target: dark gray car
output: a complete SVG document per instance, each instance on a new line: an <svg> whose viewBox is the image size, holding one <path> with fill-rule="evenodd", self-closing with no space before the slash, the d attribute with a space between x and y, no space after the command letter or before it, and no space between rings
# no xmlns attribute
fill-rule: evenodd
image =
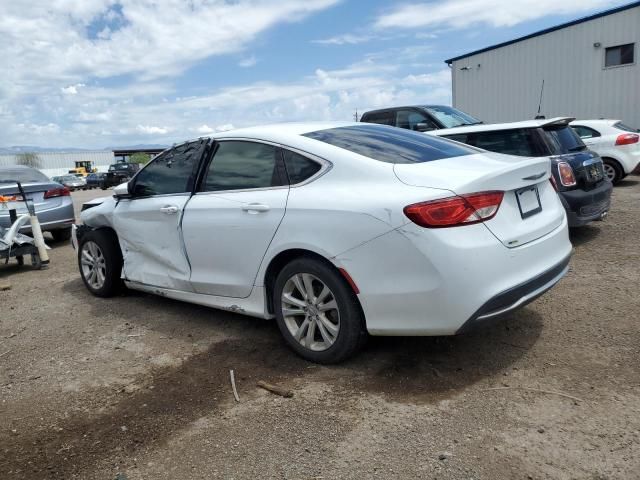
<svg viewBox="0 0 640 480"><path fill-rule="evenodd" d="M21 182L27 198L31 199L34 203L35 208L42 230L51 232L55 241L69 240L71 233L71 226L74 221L74 211L69 189L58 183L52 182L48 177L38 170L30 167L22 166L0 166L0 196L19 196L17 181ZM9 211L0 205L0 226L5 227L10 226ZM27 213L24 202L17 202L17 214ZM30 226L27 224L22 231L26 233L30 233Z"/></svg>

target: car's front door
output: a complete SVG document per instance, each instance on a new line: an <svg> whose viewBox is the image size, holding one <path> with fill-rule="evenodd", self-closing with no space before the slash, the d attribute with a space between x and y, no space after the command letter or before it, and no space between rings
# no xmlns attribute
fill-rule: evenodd
<svg viewBox="0 0 640 480"><path fill-rule="evenodd" d="M199 163L208 145L208 141L200 140L177 146L155 158L132 181L133 198L120 200L114 212L113 223L119 239L123 255L123 274L126 280L159 287L181 290L191 290L190 279L190 267L181 238L180 225L184 209L192 193Z"/></svg>
<svg viewBox="0 0 640 480"><path fill-rule="evenodd" d="M279 149L269 144L249 141L228 140L218 142L213 158L203 177L199 190L186 207L182 225L185 247L192 266L191 282L195 292L212 295L242 298L250 295L259 267L285 213L289 187Z"/></svg>

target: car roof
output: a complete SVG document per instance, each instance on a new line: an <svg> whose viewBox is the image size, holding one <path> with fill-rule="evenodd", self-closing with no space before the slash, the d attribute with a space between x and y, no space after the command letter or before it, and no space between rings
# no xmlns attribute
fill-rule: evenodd
<svg viewBox="0 0 640 480"><path fill-rule="evenodd" d="M484 124L473 125L444 129L431 132L438 135L446 135L460 133L507 130L527 128L538 128L556 125L567 125L574 119L571 117L558 117L550 119L538 119L506 123Z"/></svg>
<svg viewBox="0 0 640 480"><path fill-rule="evenodd" d="M449 107L444 105L432 104L425 104L421 105L411 105L397 106L389 107L378 109L365 111L362 115L363 115L388 111L401 109L405 109L416 108L421 109L437 107L455 108L453 107Z"/></svg>
<svg viewBox="0 0 640 480"><path fill-rule="evenodd" d="M585 126L592 125L606 125L610 126L615 124L621 122L621 120L613 119L593 119L591 120L575 120L570 123L573 125L587 125Z"/></svg>

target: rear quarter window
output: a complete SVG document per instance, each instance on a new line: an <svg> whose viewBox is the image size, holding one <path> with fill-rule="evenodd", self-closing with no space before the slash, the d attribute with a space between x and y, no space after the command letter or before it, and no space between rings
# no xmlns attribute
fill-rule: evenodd
<svg viewBox="0 0 640 480"><path fill-rule="evenodd" d="M381 162L397 164L420 163L442 159L478 153L475 149L463 146L438 137L397 128L379 125L368 125L364 124L316 131L305 134L305 136Z"/></svg>

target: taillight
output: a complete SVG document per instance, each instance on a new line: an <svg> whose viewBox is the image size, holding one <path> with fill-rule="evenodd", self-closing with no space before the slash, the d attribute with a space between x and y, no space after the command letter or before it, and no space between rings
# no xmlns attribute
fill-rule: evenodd
<svg viewBox="0 0 640 480"><path fill-rule="evenodd" d="M489 220L496 215L504 196L504 191L491 191L472 194L413 204L404 208L404 213L411 221L420 226L428 228L440 228L475 224Z"/></svg>
<svg viewBox="0 0 640 480"><path fill-rule="evenodd" d="M627 134L622 134L617 137L615 145L617 146L634 144L639 142L640 138L640 135L632 133L625 133Z"/></svg>
<svg viewBox="0 0 640 480"><path fill-rule="evenodd" d="M568 163L564 162L560 162L558 165L558 170L560 178L560 182L563 186L568 187L575 186L577 182L572 168Z"/></svg>
<svg viewBox="0 0 640 480"><path fill-rule="evenodd" d="M61 188L57 188L51 189L45 192L44 195L44 199L47 199L57 197L66 196L70 196L70 191L67 187L63 187Z"/></svg>

